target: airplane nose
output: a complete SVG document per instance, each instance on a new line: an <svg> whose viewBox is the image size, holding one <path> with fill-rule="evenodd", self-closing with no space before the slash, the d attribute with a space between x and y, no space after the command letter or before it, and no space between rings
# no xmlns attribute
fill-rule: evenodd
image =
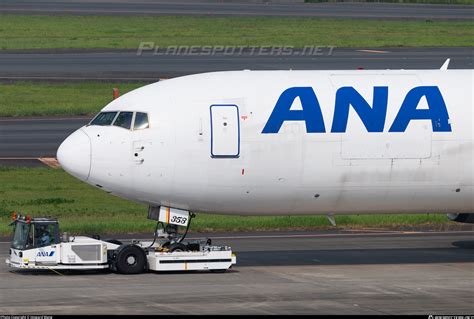
<svg viewBox="0 0 474 319"><path fill-rule="evenodd" d="M89 178L91 163L91 144L89 136L80 128L64 140L58 149L57 154L57 158L62 168L70 174L84 181Z"/></svg>

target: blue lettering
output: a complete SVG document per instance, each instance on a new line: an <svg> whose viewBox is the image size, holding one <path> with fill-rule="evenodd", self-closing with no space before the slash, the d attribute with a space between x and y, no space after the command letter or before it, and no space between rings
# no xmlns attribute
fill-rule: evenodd
<svg viewBox="0 0 474 319"><path fill-rule="evenodd" d="M341 133L346 132L350 106L351 104L365 126L368 132L383 132L384 128L387 109L388 93L388 87L385 86L381 87L374 87L373 100L373 107L371 107L363 97L352 87L340 87L336 93L335 109L331 131L332 133Z"/></svg>
<svg viewBox="0 0 474 319"><path fill-rule="evenodd" d="M310 87L293 87L287 89L282 93L277 102L274 109L263 130L262 133L278 133L282 125L286 121L305 121L306 125L306 131L309 133L325 133L325 127L324 122L318 100L312 88ZM290 110L291 107L294 101L299 96L303 110Z"/></svg>
<svg viewBox="0 0 474 319"><path fill-rule="evenodd" d="M285 121L305 121L307 133L326 133L325 126L320 105L315 93L311 87L293 87L285 90L280 96L262 132L265 134L278 132ZM404 132L412 120L431 120L433 132L452 132L447 108L439 88L435 86L420 86L412 89L408 92L392 125L388 132ZM350 106L352 106L366 128L368 132L383 132L386 118L388 98L388 86L374 87L372 106L352 87L340 87L336 93L335 109L331 132L336 133L346 132ZM297 97L301 100L302 110L291 110L292 105ZM416 109L424 96L428 104L428 109Z"/></svg>
<svg viewBox="0 0 474 319"><path fill-rule="evenodd" d="M438 87L434 86L422 86L414 88L408 92L396 117L389 131L390 132L404 132L411 120L429 119L432 123L433 132L450 132L452 131L446 106L440 91ZM425 96L428 104L429 109L417 109L418 104L423 96Z"/></svg>
<svg viewBox="0 0 474 319"><path fill-rule="evenodd" d="M55 251L54 250L50 252L43 251L39 251L37 254L37 257L52 257L54 255Z"/></svg>

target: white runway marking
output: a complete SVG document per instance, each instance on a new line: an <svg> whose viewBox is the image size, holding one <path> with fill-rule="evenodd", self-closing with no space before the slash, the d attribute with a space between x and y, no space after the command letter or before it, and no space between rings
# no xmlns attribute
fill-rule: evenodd
<svg viewBox="0 0 474 319"><path fill-rule="evenodd" d="M355 50L359 52L375 53L389 53L389 51L377 50Z"/></svg>

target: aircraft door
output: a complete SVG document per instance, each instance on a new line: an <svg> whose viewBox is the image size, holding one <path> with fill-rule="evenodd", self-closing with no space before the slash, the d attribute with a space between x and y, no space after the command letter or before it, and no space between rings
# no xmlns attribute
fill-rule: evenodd
<svg viewBox="0 0 474 319"><path fill-rule="evenodd" d="M210 109L211 123L211 158L238 158L240 154L240 133L239 110L237 105L211 105Z"/></svg>

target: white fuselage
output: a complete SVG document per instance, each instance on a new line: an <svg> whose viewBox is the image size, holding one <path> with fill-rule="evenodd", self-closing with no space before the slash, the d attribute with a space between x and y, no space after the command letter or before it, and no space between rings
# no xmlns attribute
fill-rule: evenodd
<svg viewBox="0 0 474 319"><path fill-rule="evenodd" d="M130 111L148 113L150 128L135 130L112 126L85 125L62 144L58 152L58 159L66 171L87 182L119 196L154 206L167 206L198 212L252 215L402 213L473 213L473 121L473 70L401 70L397 71L242 71L209 73L182 77L155 83L133 91L111 102L102 111ZM439 99L423 96L417 99L417 109L430 111L433 119L412 119L401 132L394 129L397 116L409 92L415 87L436 87L440 92L449 117L445 121L432 115ZM314 96L295 96L289 91L291 107L288 113L295 118L284 120L275 132L275 124L265 133L270 117L282 118L274 109L286 90L292 88L305 88L306 93L313 91L318 105L314 105ZM381 112L377 117L365 116L363 121L352 105L364 100L373 108L376 89L379 109L386 98L386 112ZM341 88L358 93L363 100L354 95L349 98L347 124L341 133L340 122L345 123L343 113L336 111L336 96L343 100ZM301 113L310 109L321 111L322 120L314 121L314 112Z"/></svg>

